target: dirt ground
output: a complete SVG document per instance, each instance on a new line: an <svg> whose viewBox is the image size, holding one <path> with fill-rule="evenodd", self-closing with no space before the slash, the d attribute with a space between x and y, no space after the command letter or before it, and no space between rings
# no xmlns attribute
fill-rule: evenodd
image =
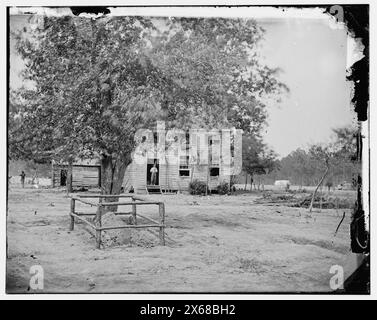
<svg viewBox="0 0 377 320"><path fill-rule="evenodd" d="M315 209L310 216L307 209L270 204L257 204L255 200L262 195L255 193L248 193L231 196L214 195L207 197L184 195L149 195L150 199L165 201L166 210L166 246L160 246L156 234L139 230L126 231L129 242L121 246L111 245L101 250L95 249L94 237L82 223L76 223L74 231L69 231L69 216L70 200L63 190L24 188L14 185L9 188L7 229L8 249L6 284L8 293L95 293L220 292L226 293L267 292L332 292L329 283L331 277L330 268L334 265L343 266L346 278L353 270L355 257L350 251L349 225L351 214L350 209ZM44 290L34 290L29 288L30 268L34 265L41 265L44 271ZM151 217L158 215L157 207L147 206L139 211ZM344 211L347 215L334 238L334 233L342 217Z"/></svg>

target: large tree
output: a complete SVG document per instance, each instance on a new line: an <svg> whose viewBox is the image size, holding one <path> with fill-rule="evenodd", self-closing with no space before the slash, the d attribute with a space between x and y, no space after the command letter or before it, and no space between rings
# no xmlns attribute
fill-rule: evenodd
<svg viewBox="0 0 377 320"><path fill-rule="evenodd" d="M142 51L145 45L141 34L152 27L148 20L132 18L122 19L116 18L95 20L69 17L59 18L44 17L34 30L28 32L27 37L18 34L17 49L26 63L25 78L33 82L34 88L22 92L25 101L20 130L16 133L12 132L11 136L24 136L20 150L27 148L31 157L41 151L46 154L50 154L52 158L67 160L78 157L101 156L102 178L101 184L105 194L117 194L120 190L125 169L131 160L130 152L133 147L133 135L139 125L145 125L155 112L157 108L154 102L153 74L143 60ZM19 140L15 139L15 145L19 145ZM29 140L36 142L30 145Z"/></svg>
<svg viewBox="0 0 377 320"><path fill-rule="evenodd" d="M44 17L16 36L17 43L16 48L25 63L24 78L33 84L30 88L19 91L19 107L10 110L10 119L17 119L10 127L10 153L13 158L38 158L73 161L77 158L100 157L101 161L103 192L107 194L119 194L127 165L131 162L131 154L134 149L134 135L137 129L150 127L158 120L165 120L168 125L183 128L195 125L203 127L235 126L257 136L266 120L266 108L261 99L266 95L276 95L287 88L276 79L277 71L259 63L256 47L262 38L263 31L253 20L235 19L181 19L159 20L140 17L104 17L96 19L68 17Z"/></svg>

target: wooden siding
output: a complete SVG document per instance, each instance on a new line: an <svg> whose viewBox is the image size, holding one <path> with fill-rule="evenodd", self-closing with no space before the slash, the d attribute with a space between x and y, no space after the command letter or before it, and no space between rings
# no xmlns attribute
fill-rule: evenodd
<svg viewBox="0 0 377 320"><path fill-rule="evenodd" d="M72 172L72 183L73 187L79 187L83 186L88 187L92 187L99 186L100 171L100 167L80 166L74 166Z"/></svg>
<svg viewBox="0 0 377 320"><path fill-rule="evenodd" d="M100 166L87 166L73 165L72 172L72 187L98 187L100 183ZM61 185L61 170L68 170L68 165L57 165L52 165L52 186L57 187Z"/></svg>
<svg viewBox="0 0 377 320"><path fill-rule="evenodd" d="M231 134L232 130L226 129L221 131L215 130L207 134L204 130L193 131L189 138L192 147L189 162L193 158L208 159L208 135L212 136L214 140L218 140L220 143L216 144L217 150L214 155L221 153L220 157L215 158L219 160L218 164L219 168L219 176L208 176L208 165L200 165L189 163L190 176L179 176L179 163L174 163L171 159L171 155L167 154L165 159L160 157L164 156L154 150L148 153L144 158L143 163L139 163L141 159L140 157L138 163L132 162L127 169L124 180L124 188L128 190L132 186L136 193L146 193L147 167L147 158L159 158L159 185L164 189L170 190L187 191L190 182L196 179L202 181L207 182L208 179L210 189L214 190L222 182L229 182L233 170L230 167L233 160L230 154L230 148ZM169 151L177 156L182 154L178 151L181 146L173 143L169 148ZM183 136L182 132L178 130L176 136ZM165 135L161 134L158 139L165 139ZM236 148L234 152L240 152ZM197 148L198 144L201 147Z"/></svg>
<svg viewBox="0 0 377 320"><path fill-rule="evenodd" d="M190 172L190 176L179 176L179 164L159 164L159 185L164 189L170 190L187 191L191 181L197 179L206 183L207 179L208 165L189 165ZM147 174L146 170L147 166L146 164L137 164L133 162L127 168L124 180L124 187L127 191L132 186L136 193L145 193L146 189L146 178ZM223 181L229 182L230 178L229 175L222 175L221 164L220 162L220 172L219 176L213 177L209 177L209 187L213 190Z"/></svg>

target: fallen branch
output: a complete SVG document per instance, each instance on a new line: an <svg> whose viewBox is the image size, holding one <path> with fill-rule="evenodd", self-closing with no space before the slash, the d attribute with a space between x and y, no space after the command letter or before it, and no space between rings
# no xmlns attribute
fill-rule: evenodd
<svg viewBox="0 0 377 320"><path fill-rule="evenodd" d="M316 188L313 193L309 209L310 214L312 211L313 205L316 193L317 193L319 187L320 187L324 180L329 170L329 165L327 165L326 170L317 186L316 187Z"/></svg>
<svg viewBox="0 0 377 320"><path fill-rule="evenodd" d="M338 225L334 234L334 238L335 237L337 233L339 228L343 221L345 217L345 212L343 212L343 216L341 220Z"/></svg>

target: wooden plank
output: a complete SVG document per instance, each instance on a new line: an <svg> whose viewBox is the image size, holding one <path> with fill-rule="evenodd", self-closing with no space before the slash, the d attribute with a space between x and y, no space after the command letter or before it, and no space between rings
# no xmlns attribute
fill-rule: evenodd
<svg viewBox="0 0 377 320"><path fill-rule="evenodd" d="M72 198L85 204L88 204L89 205L98 207L98 204L97 203L93 203L88 201L86 201L80 198L72 197Z"/></svg>
<svg viewBox="0 0 377 320"><path fill-rule="evenodd" d="M96 248L99 249L100 249L101 243L101 229L100 229L102 226L102 215L103 209L101 205L102 203L102 199L99 199L99 205L97 209L95 220L96 230Z"/></svg>
<svg viewBox="0 0 377 320"><path fill-rule="evenodd" d="M128 194L112 195L93 194L76 194L74 195L83 198L112 198L116 197L123 198L130 198L134 196L133 192Z"/></svg>
<svg viewBox="0 0 377 320"><path fill-rule="evenodd" d="M157 201L144 201L140 202L134 201L136 202L104 202L100 205L105 206L110 206L127 205L157 205L161 203Z"/></svg>
<svg viewBox="0 0 377 320"><path fill-rule="evenodd" d="M165 220L165 207L164 203L160 203L159 206L159 210L160 222L161 226L159 230L160 244L164 246L165 246L165 234L164 230L165 224L164 226Z"/></svg>
<svg viewBox="0 0 377 320"><path fill-rule="evenodd" d="M90 222L84 218L76 214L72 213L69 215L71 215L87 224L95 230L97 229L96 226L95 226Z"/></svg>
<svg viewBox="0 0 377 320"><path fill-rule="evenodd" d="M139 212L138 216L150 221L151 222L155 223L159 225L160 225L160 221L159 223L158 221L153 219L149 217L147 217L143 215L142 216Z"/></svg>
<svg viewBox="0 0 377 320"><path fill-rule="evenodd" d="M105 230L118 229L135 228L151 228L155 227L158 228L165 227L162 225L151 224L147 224L145 225L131 225L117 226L101 227L100 229L101 231Z"/></svg>
<svg viewBox="0 0 377 320"><path fill-rule="evenodd" d="M126 193L128 194L112 195L93 194L75 194L72 196L78 199L81 198L133 198L134 200L143 201L148 201L148 199L144 198L134 194L135 193Z"/></svg>
<svg viewBox="0 0 377 320"><path fill-rule="evenodd" d="M131 211L129 212L114 212L115 215L133 215L133 212Z"/></svg>
<svg viewBox="0 0 377 320"><path fill-rule="evenodd" d="M75 200L73 197L71 200L70 215L71 219L70 224L70 231L73 231L74 229L74 222L75 222L73 214L75 213Z"/></svg>
<svg viewBox="0 0 377 320"><path fill-rule="evenodd" d="M93 213L81 212L76 212L74 213L80 216L95 216L96 214L97 213Z"/></svg>

